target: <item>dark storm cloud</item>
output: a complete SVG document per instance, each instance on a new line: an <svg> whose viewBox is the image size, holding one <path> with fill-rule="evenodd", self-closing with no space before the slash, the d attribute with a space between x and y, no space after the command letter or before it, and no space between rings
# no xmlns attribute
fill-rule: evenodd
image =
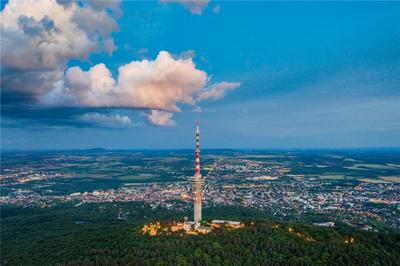
<svg viewBox="0 0 400 266"><path fill-rule="evenodd" d="M32 127L32 128L44 126L61 126L84 127L90 125L90 123L82 121L76 118L87 112L89 110L82 108L44 108L41 106L34 105L29 103L14 102L10 103L2 104L2 115L6 118L1 120L2 127L21 128ZM102 112L107 112L107 110L102 110Z"/></svg>
<svg viewBox="0 0 400 266"><path fill-rule="evenodd" d="M132 122L128 116L113 113L113 109L96 108L62 107L56 107L46 108L41 105L33 104L29 98L24 98L25 94L7 94L7 101L2 102L1 109L2 116L1 123L1 127L6 128L21 128L36 129L51 128L56 129L72 127L77 128L127 128L135 126L143 126L142 124Z"/></svg>

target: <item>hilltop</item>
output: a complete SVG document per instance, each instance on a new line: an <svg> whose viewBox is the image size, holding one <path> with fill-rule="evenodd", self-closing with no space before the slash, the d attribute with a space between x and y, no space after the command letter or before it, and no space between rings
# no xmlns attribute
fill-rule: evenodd
<svg viewBox="0 0 400 266"><path fill-rule="evenodd" d="M263 213L249 209L218 208L205 211L209 218L218 217L235 218L242 216L246 226L236 230L216 230L206 235L166 235L151 237L140 233L141 226L148 221L158 220L162 222L182 218L182 213L161 208L155 209L142 203L102 203L100 204L86 204L76 207L70 204L47 208L19 208L3 206L1 224L2 245L1 250L1 265L8 265L172 265L344 265L395 265L400 259L400 234L396 232L379 233L362 231L342 225L331 228L322 228L311 225L279 221L269 218Z"/></svg>

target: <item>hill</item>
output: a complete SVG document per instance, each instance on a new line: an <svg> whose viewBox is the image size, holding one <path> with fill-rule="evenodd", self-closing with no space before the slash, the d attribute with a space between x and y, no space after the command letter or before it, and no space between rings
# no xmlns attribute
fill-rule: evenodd
<svg viewBox="0 0 400 266"><path fill-rule="evenodd" d="M245 217L246 228L233 231L216 230L207 235L189 236L174 235L154 237L141 235L139 230L143 223L156 220L167 221L183 217L183 213L164 209L154 209L142 203L102 203L100 204L88 204L77 207L73 205L64 205L48 208L19 208L3 206L1 214L1 265L396 265L400 260L400 234L396 232L379 233L375 232L365 232L341 225L334 228L322 228L310 225L278 221L269 218L263 213L248 209L219 208L208 210L209 218L230 218Z"/></svg>

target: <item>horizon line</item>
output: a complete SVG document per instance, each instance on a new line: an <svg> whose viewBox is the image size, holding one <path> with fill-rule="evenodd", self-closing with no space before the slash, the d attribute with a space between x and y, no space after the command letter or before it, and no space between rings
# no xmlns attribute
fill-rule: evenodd
<svg viewBox="0 0 400 266"><path fill-rule="evenodd" d="M202 151L217 150L247 151L308 151L306 150L312 151L335 150L337 151L342 150L400 150L400 146L387 146L385 147L371 146L369 147L300 147L272 148L226 148L222 147L216 148L205 148L201 149ZM192 148L111 148L95 147L93 148L81 148L59 149L48 148L36 149L0 149L0 153L13 152L46 152L79 151L109 151L111 152L116 151L188 151L195 150Z"/></svg>

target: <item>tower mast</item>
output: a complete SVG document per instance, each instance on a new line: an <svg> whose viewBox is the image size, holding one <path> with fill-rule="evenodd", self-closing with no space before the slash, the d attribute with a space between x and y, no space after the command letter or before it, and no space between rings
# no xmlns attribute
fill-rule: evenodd
<svg viewBox="0 0 400 266"><path fill-rule="evenodd" d="M202 200L203 188L204 180L201 174L200 169L200 148L199 140L200 136L199 127L199 123L197 120L196 133L196 142L195 159L196 157L195 174L193 180L193 187L194 209L194 221L195 227L199 226L202 219Z"/></svg>

